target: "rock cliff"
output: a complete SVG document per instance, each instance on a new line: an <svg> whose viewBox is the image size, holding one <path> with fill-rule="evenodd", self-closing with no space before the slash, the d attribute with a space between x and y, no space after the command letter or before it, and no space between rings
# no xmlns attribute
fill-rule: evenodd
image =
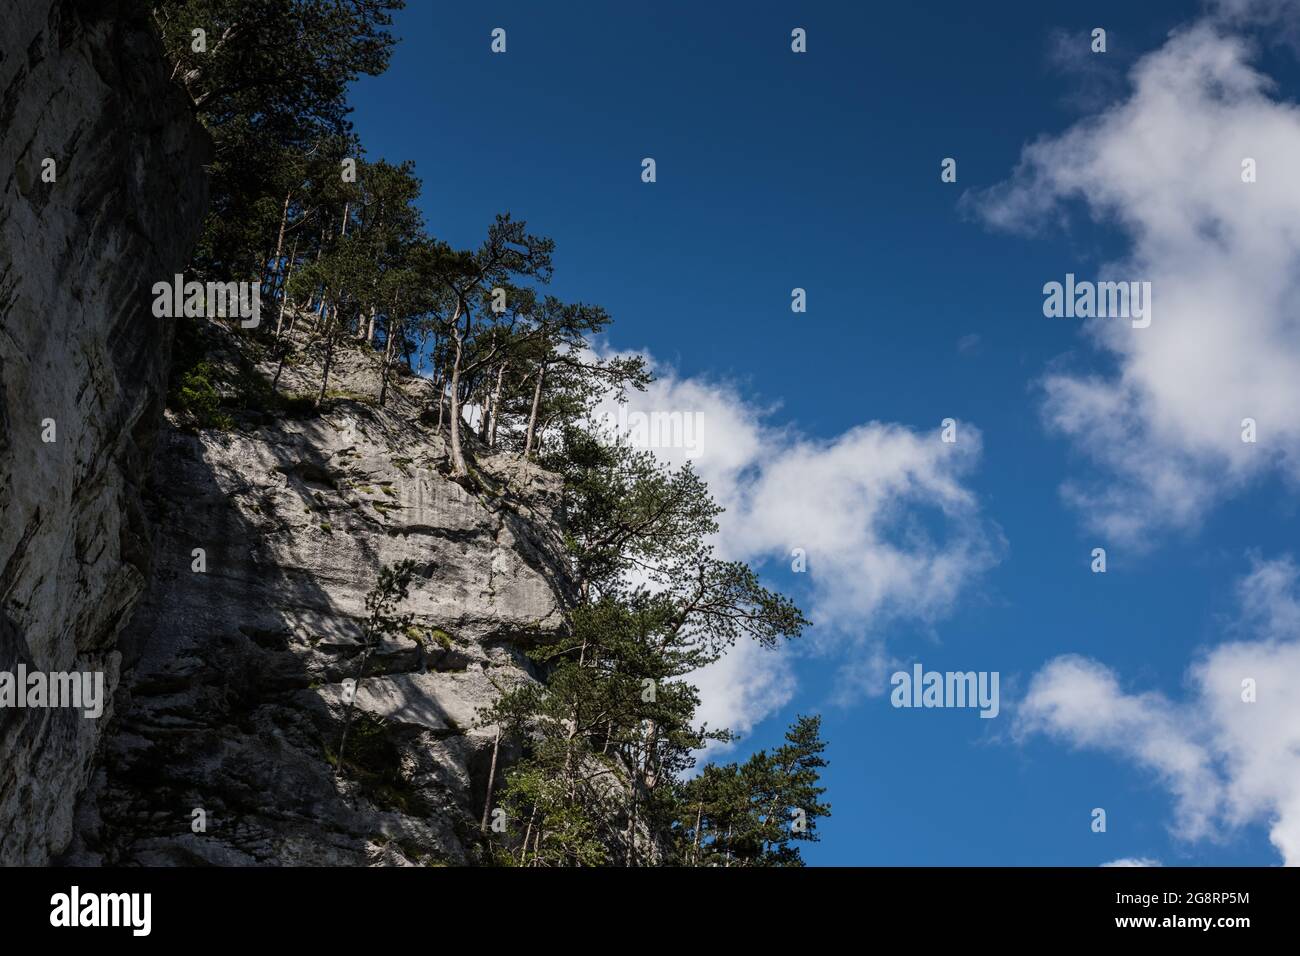
<svg viewBox="0 0 1300 956"><path fill-rule="evenodd" d="M540 633L560 626L567 592L554 522L555 478L511 456L478 455L483 485L471 491L446 477L447 456L430 414L433 387L420 377L400 376L379 408L378 356L368 351L344 353L331 374L331 397L318 415L309 408L320 360L308 348L300 365L285 372L275 410L245 402L227 430L185 431L171 416L160 442L146 510L156 519L154 583L122 639L126 674L100 767L82 806L70 863L267 864L463 863L472 860L495 733L478 724L476 710L514 681L533 679L523 649ZM365 597L381 565L410 558L418 569L403 609L415 615L409 633L385 642L369 662L349 737L347 779L336 779L333 762L342 728L343 681L356 673ZM205 321L203 353L215 377L246 394L259 394L274 371L248 339Z"/></svg>
<svg viewBox="0 0 1300 956"><path fill-rule="evenodd" d="M5 7L0 61L0 670L103 672L112 700L97 720L67 708L0 709L0 864L360 864L453 863L473 860L495 734L476 715L506 685L535 678L525 654L530 640L561 626L568 593L555 518L556 479L512 457L478 451L479 481L450 481L427 381L402 374L378 408L378 356L363 348L339 356L324 409L309 407L321 360L304 338L276 393L266 386L274 371L255 339L209 320L154 318L151 285L184 270L204 215L210 143L170 80L141 5L125 0L15 0ZM409 558L418 568L408 601L413 626L372 654L349 734L347 775L335 776L345 680L356 675L365 599L382 565ZM163 410L177 329L226 392L221 419L210 429Z"/></svg>
<svg viewBox="0 0 1300 956"><path fill-rule="evenodd" d="M162 404L171 328L150 313L150 284L183 268L200 226L206 199L202 169L209 143L165 73L160 47L131 3L9 0L0 19L0 488L0 669L99 671L115 687L119 665L116 638L148 576L148 520L138 500ZM41 863L68 845L75 802L90 772L92 757L109 714L94 720L68 709L0 709L0 864Z"/></svg>

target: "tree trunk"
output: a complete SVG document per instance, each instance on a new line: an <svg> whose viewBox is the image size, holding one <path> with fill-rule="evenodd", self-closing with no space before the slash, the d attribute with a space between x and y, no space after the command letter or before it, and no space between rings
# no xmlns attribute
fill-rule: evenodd
<svg viewBox="0 0 1300 956"><path fill-rule="evenodd" d="M279 263L283 252L283 244L286 232L287 218L291 197L291 192L286 192L278 234L275 253L267 270L268 283L272 272L278 275L281 271Z"/></svg>
<svg viewBox="0 0 1300 956"><path fill-rule="evenodd" d="M356 697L359 693L361 680L364 678L364 674L369 655L374 643L367 633L367 641L360 660L352 698L348 703L344 719L344 726L337 758L336 771L336 777L342 777L344 757L346 741Z"/></svg>
<svg viewBox="0 0 1300 956"><path fill-rule="evenodd" d="M334 348L334 331L332 326L336 318L331 318L326 333L326 351L320 388L314 404L315 409L320 408L325 398L329 374L331 367Z"/></svg>
<svg viewBox="0 0 1300 956"><path fill-rule="evenodd" d="M277 392L278 388L278 384L284 367L288 349L286 345L281 345L279 351L279 356L277 364L277 368L270 387L273 394Z"/></svg>
<svg viewBox="0 0 1300 956"><path fill-rule="evenodd" d="M286 272L281 288L281 298L275 334L278 342L281 333L287 301L287 289L288 283L291 279L293 267L296 259L296 252L299 240L295 238L293 248L287 265Z"/></svg>
<svg viewBox="0 0 1300 956"><path fill-rule="evenodd" d="M461 443L460 415L460 381L463 350L463 337L456 325L461 311L461 304L458 302L456 314L453 319L454 339L455 346L450 390L451 394L450 415L450 437L452 468L453 476L464 477L469 475ZM466 336L469 330L469 313L466 309Z"/></svg>
<svg viewBox="0 0 1300 956"><path fill-rule="evenodd" d="M378 404L382 407L385 403L389 377L389 373L396 339L400 332L400 323L396 329L393 328L393 321L390 314L388 333L383 361L383 367Z"/></svg>
<svg viewBox="0 0 1300 956"><path fill-rule="evenodd" d="M702 817L702 800L697 807L697 815L694 834L692 853L692 865L698 865L700 838L700 829Z"/></svg>
<svg viewBox="0 0 1300 956"><path fill-rule="evenodd" d="M497 379L492 397L491 419L487 439L489 447L495 448L499 415L500 402L504 375L508 366L508 362L503 362L498 372Z"/></svg>
<svg viewBox="0 0 1300 956"><path fill-rule="evenodd" d="M461 416L460 393L460 369L462 354L462 340L457 335L455 342L453 366L450 384L450 406L449 411L450 423L450 446L453 475L459 477L467 476L468 472L461 443L460 420Z"/></svg>
<svg viewBox="0 0 1300 956"><path fill-rule="evenodd" d="M635 847L637 812L637 792L634 784L632 790L632 801L629 816L626 839L627 843L625 861L627 867L635 866Z"/></svg>
<svg viewBox="0 0 1300 956"><path fill-rule="evenodd" d="M535 437L535 432L542 390L547 363L543 362L539 367L534 392L529 422L527 428L524 456L526 460L530 457Z"/></svg>
<svg viewBox="0 0 1300 956"><path fill-rule="evenodd" d="M489 429L489 407L491 400L491 396L485 388L480 391L480 416L478 433L481 442L486 445L488 441Z"/></svg>
<svg viewBox="0 0 1300 956"><path fill-rule="evenodd" d="M501 733L500 725L498 724L494 740L493 747L481 824L481 833L486 835L488 828L488 821L491 808Z"/></svg>
<svg viewBox="0 0 1300 956"><path fill-rule="evenodd" d="M528 849L528 844L532 834L533 825L536 815L536 806L534 805L531 810L522 847L521 847L519 859L520 865L523 865L525 860Z"/></svg>

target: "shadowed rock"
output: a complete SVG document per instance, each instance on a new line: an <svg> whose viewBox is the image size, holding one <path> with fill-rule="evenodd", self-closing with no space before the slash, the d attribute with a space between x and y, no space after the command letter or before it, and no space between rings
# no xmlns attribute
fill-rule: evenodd
<svg viewBox="0 0 1300 956"><path fill-rule="evenodd" d="M210 147L179 92L170 88L161 49L136 3L9 0L0 31L0 434L0 670L11 671L19 661L40 671L102 671L111 689L119 674L116 638L148 576L148 527L138 500L161 411L172 321L152 316L150 286L185 266L207 203L202 167ZM65 847L71 836L74 803L90 771L93 752L109 714L95 720L64 709L16 710L0 709L0 864L40 864ZM42 441L45 420L53 420L55 442ZM55 182L43 178L46 158L54 160Z"/></svg>

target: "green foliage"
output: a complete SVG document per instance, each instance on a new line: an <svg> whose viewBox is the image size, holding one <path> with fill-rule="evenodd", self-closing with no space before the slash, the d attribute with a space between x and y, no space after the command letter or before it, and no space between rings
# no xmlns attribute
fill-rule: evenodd
<svg viewBox="0 0 1300 956"><path fill-rule="evenodd" d="M221 410L222 398L213 381L217 375L212 365L206 362L200 362L180 374L175 395L175 407L189 415L194 425L203 429L229 430L235 425L231 416Z"/></svg>
<svg viewBox="0 0 1300 956"><path fill-rule="evenodd" d="M716 559L709 543L720 510L689 466L670 471L649 456L574 429L563 445L564 499L567 543L578 587L578 601L569 614L569 628L530 652L546 680L507 690L482 719L502 726L524 744L527 754L509 774L502 793L519 862L531 865L618 863L712 862L711 850L690 855L681 850L684 819L703 798L681 782L694 765L696 754L710 741L730 740L729 731L695 725L698 692L685 678L716 660L742 637L767 646L798 635L807 622L790 600L764 589L747 565ZM785 833L777 823L785 812L805 822L830 812L815 800L819 746L815 721L799 730L799 745L817 753L756 755L744 771L726 771L729 798L759 807L755 833L746 832L762 862L798 864L799 856ZM712 783L724 770L711 766L705 774ZM736 858L739 844L728 836L727 850Z"/></svg>
<svg viewBox="0 0 1300 956"><path fill-rule="evenodd" d="M600 865L606 862L606 847L596 819L579 805L565 799L564 782L553 775L537 769L521 769L512 775L502 797L507 820L526 820L523 832L527 846L522 846L518 856L509 851L498 852L497 863L537 866Z"/></svg>
<svg viewBox="0 0 1300 956"><path fill-rule="evenodd" d="M819 800L826 789L818 786L819 772L827 763L821 756L825 746L820 737L820 717L799 716L786 735L786 742L770 754L761 750L743 763L707 766L700 775L676 787L680 815L674 826L676 861L688 865L755 866L799 866L803 863L794 841L817 841L816 820L830 814L830 806Z"/></svg>
<svg viewBox="0 0 1300 956"><path fill-rule="evenodd" d="M421 797L417 789L402 773L401 753L382 719L363 713L353 718L349 727L346 776L359 785L360 791L379 806L409 814L424 814L430 810ZM341 768L338 755L327 747L325 753L325 760L337 770Z"/></svg>
<svg viewBox="0 0 1300 956"><path fill-rule="evenodd" d="M237 415L259 418L266 416L299 418L318 414L311 396L276 392L254 363L255 349L217 353L204 319L182 319L177 321L173 344L172 365L166 406L178 412L190 427L228 430L235 427Z"/></svg>
<svg viewBox="0 0 1300 956"><path fill-rule="evenodd" d="M285 192L309 174L311 161L357 154L348 147L346 89L360 75L375 75L385 70L394 40L387 30L404 0L352 0L346 3L322 3L317 0L152 0L150 5L174 78L213 137L215 153L211 166L212 202L197 261L202 270L232 278L260 274L260 241L277 223ZM195 30L203 30L203 50L196 50Z"/></svg>

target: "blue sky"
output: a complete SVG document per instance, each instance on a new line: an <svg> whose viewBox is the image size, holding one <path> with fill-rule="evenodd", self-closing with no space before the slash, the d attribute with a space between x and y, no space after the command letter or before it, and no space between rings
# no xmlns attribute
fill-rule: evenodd
<svg viewBox="0 0 1300 956"><path fill-rule="evenodd" d="M372 158L416 161L429 230L457 246L477 245L495 213L508 210L557 242L555 293L604 305L616 320L609 347L648 351L671 382L734 405L796 464L801 447L825 450L868 422L933 441L947 416L979 430L978 450L956 479L970 498L956 523L925 505L925 488L889 505L890 516L914 511L920 535L985 543L962 567L952 595L907 614L909 589L855 621L851 554L834 564L809 549L810 574L791 574L783 551L749 528L766 520L750 497L729 531L770 582L810 605L829 636L781 659L788 688L757 716L738 751L775 744L795 713L821 711L831 765L824 778L834 812L804 856L811 864L1092 865L1121 858L1157 859L1167 865L1277 865L1283 858L1268 836L1280 812L1266 780L1211 768L1230 806L1235 782L1252 794L1199 827L1182 817L1187 779L1150 754L1105 742L1085 716L1065 719L1049 707L1061 685L1039 686L1039 722L1017 726L1022 703L1050 660L1076 653L1111 669L1124 695L1161 694L1138 724L1205 716L1187 668L1240 629L1239 583L1294 550L1298 527L1287 431L1268 450L1270 464L1232 469L1199 443L1144 431L1164 427L1139 407L1124 434L1145 436L1125 462L1181 460L1214 491L1188 492L1192 517L1150 521L1130 535L1104 533L1105 508L1063 501L1062 484L1074 478L1116 488L1143 522L1153 514L1133 476L1090 442L1096 423L1052 429L1045 420L1044 376L1114 377L1127 353L1099 347L1076 321L1044 318L1041 286L1070 272L1091 277L1120 263L1166 274L1134 241L1152 223L1107 203L1104 171L1125 163L1101 149L1074 192L1015 175L1025 144L1059 135L1133 96L1132 68L1206 13L1197 3L996 4L597 3L452 5L411 0L389 72L354 87L355 125ZM844 693L845 669L882 652L891 663L1001 673L1002 715L982 721L973 710L895 710L877 672L874 692ZM1030 206L1057 209L1066 225L1023 236L990 224L1020 194ZM1277 82L1267 100L1291 102L1298 88L1292 51L1265 45L1249 61ZM1191 743L1230 769L1235 753L1206 728ZM1215 36L1252 36L1250 22L1214 20ZM1092 27L1107 29L1107 53L1087 51ZM1090 573L1090 550L1107 547L1107 574ZM1113 722L1102 727L1145 741L1146 727ZM790 52L790 29L807 29L808 53ZM808 313L790 312L791 288L807 289ZM489 52L492 28L507 29L507 54ZM958 182L940 182L942 158L957 158ZM1090 831L1092 807L1107 809L1107 833ZM641 158L655 158L658 182L641 183ZM734 477L749 488L761 461Z"/></svg>

